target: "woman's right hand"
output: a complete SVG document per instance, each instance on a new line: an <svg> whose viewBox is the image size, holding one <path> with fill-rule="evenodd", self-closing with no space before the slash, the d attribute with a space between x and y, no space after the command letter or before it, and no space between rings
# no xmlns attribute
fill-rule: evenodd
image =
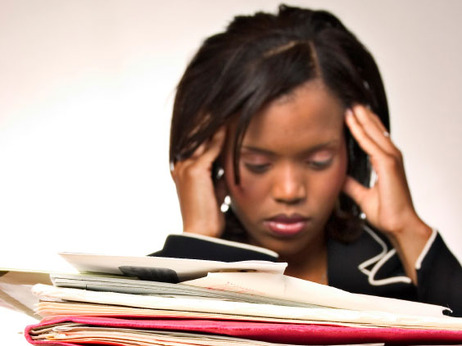
<svg viewBox="0 0 462 346"><path fill-rule="evenodd" d="M220 181L214 184L212 177L212 166L219 156L223 147L226 135L226 128L222 127L211 139L201 144L195 151L192 156L184 160L176 162L171 173L173 179L175 183L179 200L183 223L183 231L191 233L200 234L213 237L220 237L224 229L225 222L224 217L220 210L220 206L225 196L224 187L224 182Z"/></svg>

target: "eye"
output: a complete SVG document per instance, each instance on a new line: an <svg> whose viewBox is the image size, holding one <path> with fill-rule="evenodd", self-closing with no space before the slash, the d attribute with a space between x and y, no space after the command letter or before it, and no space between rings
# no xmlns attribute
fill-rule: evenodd
<svg viewBox="0 0 462 346"><path fill-rule="evenodd" d="M260 164L244 163L244 166L251 172L257 174L262 174L269 170L270 166L270 164L268 163Z"/></svg>
<svg viewBox="0 0 462 346"><path fill-rule="evenodd" d="M328 168L331 164L333 160L333 158L329 158L329 159L317 161L312 161L314 160L308 161L309 166L315 170L322 170Z"/></svg>
<svg viewBox="0 0 462 346"><path fill-rule="evenodd" d="M326 150L322 150L313 154L307 159L307 163L309 167L315 170L322 170L327 168L332 164L334 157L334 156L331 151Z"/></svg>
<svg viewBox="0 0 462 346"><path fill-rule="evenodd" d="M273 161L270 155L253 150L244 149L241 154L241 162L245 168L250 172L254 174L262 174L268 171L272 166Z"/></svg>

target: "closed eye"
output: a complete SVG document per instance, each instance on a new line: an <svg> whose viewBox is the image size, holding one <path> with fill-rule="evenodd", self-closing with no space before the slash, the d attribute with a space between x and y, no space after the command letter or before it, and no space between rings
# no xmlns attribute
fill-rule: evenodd
<svg viewBox="0 0 462 346"><path fill-rule="evenodd" d="M308 161L308 163L309 167L315 170L322 170L328 168L332 164L333 160L333 158L328 158L330 159L322 160L312 160Z"/></svg>
<svg viewBox="0 0 462 346"><path fill-rule="evenodd" d="M320 150L313 153L307 157L306 161L309 167L315 170L322 170L328 168L332 163L334 159L334 154L331 150L327 150L323 149L324 150Z"/></svg>
<svg viewBox="0 0 462 346"><path fill-rule="evenodd" d="M270 163L259 164L245 163L244 162L244 166L251 172L257 174L262 174L269 170L269 169L271 165Z"/></svg>

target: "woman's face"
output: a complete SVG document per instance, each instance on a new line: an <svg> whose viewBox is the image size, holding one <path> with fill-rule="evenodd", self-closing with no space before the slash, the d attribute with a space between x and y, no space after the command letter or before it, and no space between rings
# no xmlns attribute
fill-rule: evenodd
<svg viewBox="0 0 462 346"><path fill-rule="evenodd" d="M235 185L232 158L232 145L235 131L231 125L224 153L225 179L233 210L247 231L251 243L271 249L279 253L283 258L293 256L308 250L315 243L322 241L325 225L334 207L346 176L347 158L344 135L344 110L339 100L330 93L320 81L311 81L294 90L290 95L284 96L272 103L261 112L253 117L245 134L240 152L239 170L241 179L239 185Z"/></svg>

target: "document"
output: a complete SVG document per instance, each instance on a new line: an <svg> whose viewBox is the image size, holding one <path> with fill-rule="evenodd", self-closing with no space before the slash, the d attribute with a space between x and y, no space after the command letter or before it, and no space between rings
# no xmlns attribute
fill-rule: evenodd
<svg viewBox="0 0 462 346"><path fill-rule="evenodd" d="M106 317L76 316L68 316L46 320L40 324L29 326L26 330L26 336L29 342L47 345L70 345L70 343L91 343L97 345L185 345L266 345L278 346L299 345L327 345L346 344L350 345L359 344L377 345L388 344L460 344L462 337L461 331L441 331L394 328L348 327L329 325L259 322L220 320L188 319L142 319Z"/></svg>
<svg viewBox="0 0 462 346"><path fill-rule="evenodd" d="M228 315L229 319L235 316L257 317L304 322L315 322L335 324L350 324L362 326L398 327L409 328L455 330L462 330L462 319L443 316L437 317L390 313L376 310L366 311L351 310L327 307L300 307L271 304L252 303L217 299L205 297L168 297L153 295L146 295L109 292L100 292L87 290L55 287L50 285L37 284L33 287L33 291L41 300L82 302L116 306L123 306L150 309L157 309L169 311L182 311Z"/></svg>
<svg viewBox="0 0 462 346"><path fill-rule="evenodd" d="M225 262L208 260L147 256L123 256L103 255L79 253L61 253L60 255L79 271L84 272L134 276L157 281L178 282L199 278L205 276L210 272L249 271L254 272L283 273L288 264L284 263L265 261L251 261Z"/></svg>
<svg viewBox="0 0 462 346"><path fill-rule="evenodd" d="M234 272L232 273L210 273L204 278L184 282L184 284L212 289L244 293L267 298L292 300L302 304L311 304L326 307L362 311L369 311L373 310L397 314L405 314L418 316L441 317L447 308L435 305L367 295L355 294L332 287L288 276L268 273L244 273Z"/></svg>

